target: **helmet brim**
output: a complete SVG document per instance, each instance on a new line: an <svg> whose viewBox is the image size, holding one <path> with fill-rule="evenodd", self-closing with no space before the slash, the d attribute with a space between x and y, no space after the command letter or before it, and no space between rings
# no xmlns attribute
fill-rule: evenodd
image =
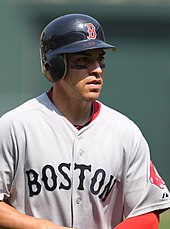
<svg viewBox="0 0 170 229"><path fill-rule="evenodd" d="M61 47L54 50L49 53L51 57L51 55L59 54L76 53L88 50L97 49L107 49L112 51L116 51L116 47L106 43L100 40L96 39L94 40L85 40L72 43Z"/></svg>

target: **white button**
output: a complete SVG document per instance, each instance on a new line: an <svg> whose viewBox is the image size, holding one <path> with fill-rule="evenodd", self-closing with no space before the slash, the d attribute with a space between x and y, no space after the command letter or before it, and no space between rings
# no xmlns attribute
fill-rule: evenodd
<svg viewBox="0 0 170 229"><path fill-rule="evenodd" d="M84 152L84 150L80 150L79 152L80 156L83 156Z"/></svg>
<svg viewBox="0 0 170 229"><path fill-rule="evenodd" d="M79 204L80 204L81 200L81 198L79 196L76 200L76 203Z"/></svg>

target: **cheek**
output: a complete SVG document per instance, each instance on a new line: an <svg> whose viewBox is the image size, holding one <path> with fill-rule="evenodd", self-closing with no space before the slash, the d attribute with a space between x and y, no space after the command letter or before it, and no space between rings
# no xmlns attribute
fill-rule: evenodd
<svg viewBox="0 0 170 229"><path fill-rule="evenodd" d="M65 77L65 81L67 81L67 83L73 84L75 85L81 81L88 76L87 74L87 70L85 69L75 69L69 68Z"/></svg>

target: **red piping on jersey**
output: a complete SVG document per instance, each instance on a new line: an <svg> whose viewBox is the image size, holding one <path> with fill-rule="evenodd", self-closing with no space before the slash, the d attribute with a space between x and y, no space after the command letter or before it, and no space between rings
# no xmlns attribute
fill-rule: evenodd
<svg viewBox="0 0 170 229"><path fill-rule="evenodd" d="M51 87L47 93L46 93L48 97L51 101L53 104L52 96L52 92L53 88Z"/></svg>
<svg viewBox="0 0 170 229"><path fill-rule="evenodd" d="M87 123L82 126L79 125L75 126L78 130L82 129L82 128L90 123L97 117L99 113L101 108L101 104L99 102L95 101L93 101L93 113L90 119ZM47 93L48 98L50 99L53 104L52 95L52 88L50 88L50 89Z"/></svg>
<svg viewBox="0 0 170 229"><path fill-rule="evenodd" d="M95 101L93 103L93 110L94 108L92 116L89 122L89 123L93 121L98 115L100 111L101 107L101 104L99 102Z"/></svg>
<svg viewBox="0 0 170 229"><path fill-rule="evenodd" d="M81 126L82 125L78 125L74 126L79 130L82 129L82 128L90 123L97 117L99 113L101 108L101 104L99 102L95 101L94 100L92 105L93 107L93 111L91 112L93 112L91 117L89 121L83 125Z"/></svg>

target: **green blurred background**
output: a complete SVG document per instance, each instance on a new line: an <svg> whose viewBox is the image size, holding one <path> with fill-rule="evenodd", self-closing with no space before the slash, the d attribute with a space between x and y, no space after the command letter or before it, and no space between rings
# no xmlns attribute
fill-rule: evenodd
<svg viewBox="0 0 170 229"><path fill-rule="evenodd" d="M69 13L84 13L93 16L100 21L105 30L107 42L111 43L118 47L118 51L114 53L108 52L106 57L107 65L107 69L105 79L105 83L101 97L101 101L113 108L120 111L132 119L140 127L150 146L152 159L170 189L169 151L170 147L170 42L170 0L145 0L141 1L129 0L88 0L84 1L64 0L0 0L0 42L1 58L0 65L1 69L0 80L0 115L15 107L25 101L47 90L50 86L49 82L42 76L39 57L39 37L42 30L47 23L56 17ZM160 227L162 229L166 229L170 228L170 215L167 213L162 215L163 220Z"/></svg>

